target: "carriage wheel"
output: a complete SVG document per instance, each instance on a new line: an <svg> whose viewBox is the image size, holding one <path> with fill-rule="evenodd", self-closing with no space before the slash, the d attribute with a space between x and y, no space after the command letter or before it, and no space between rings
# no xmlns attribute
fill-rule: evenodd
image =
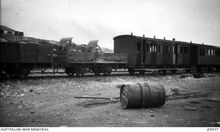
<svg viewBox="0 0 220 132"><path fill-rule="evenodd" d="M76 68L76 75L79 76L83 76L85 72L85 68L81 67L83 68Z"/></svg>
<svg viewBox="0 0 220 132"><path fill-rule="evenodd" d="M134 69L133 68L129 68L128 71L130 75L134 75Z"/></svg>
<svg viewBox="0 0 220 132"><path fill-rule="evenodd" d="M101 67L95 67L92 69L94 74L96 75L100 75L101 71Z"/></svg>
<svg viewBox="0 0 220 132"><path fill-rule="evenodd" d="M104 75L110 75L112 71L112 68L109 66L107 66L103 68L104 70L103 71Z"/></svg>
<svg viewBox="0 0 220 132"><path fill-rule="evenodd" d="M21 68L17 71L19 72L17 73L19 77L25 78L26 77L30 74L31 70L29 67L23 67L25 68Z"/></svg>
<svg viewBox="0 0 220 132"><path fill-rule="evenodd" d="M141 75L144 75L145 73L145 71L139 71L140 76Z"/></svg>
<svg viewBox="0 0 220 132"><path fill-rule="evenodd" d="M75 72L74 69L69 68L65 68L65 73L69 76L73 76Z"/></svg>

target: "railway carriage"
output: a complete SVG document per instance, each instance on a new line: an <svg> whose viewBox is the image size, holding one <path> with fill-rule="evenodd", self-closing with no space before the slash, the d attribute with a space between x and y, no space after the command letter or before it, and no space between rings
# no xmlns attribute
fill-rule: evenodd
<svg viewBox="0 0 220 132"><path fill-rule="evenodd" d="M135 71L143 74L147 69L158 68L160 72L166 72L168 69L172 72L176 72L178 68L182 68L189 71L196 69L197 71L201 71L201 69L211 69L220 70L220 48L218 47L201 44L191 43L193 42L188 42L176 41L175 39L171 40L162 39L150 38L143 36L143 37L131 35L122 35L114 37L114 53L128 53L128 65L130 74L134 74Z"/></svg>

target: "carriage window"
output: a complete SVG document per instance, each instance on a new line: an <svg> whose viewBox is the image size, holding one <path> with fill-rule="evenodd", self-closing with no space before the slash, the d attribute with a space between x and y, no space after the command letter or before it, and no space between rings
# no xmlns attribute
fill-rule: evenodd
<svg viewBox="0 0 220 132"><path fill-rule="evenodd" d="M157 49L156 45L151 45L150 48L150 52L156 52L157 50Z"/></svg>
<svg viewBox="0 0 220 132"><path fill-rule="evenodd" d="M210 50L210 55L213 56L215 56L215 50L213 49Z"/></svg>
<svg viewBox="0 0 220 132"><path fill-rule="evenodd" d="M8 34L8 31L6 30L2 31L5 33L3 34Z"/></svg>
<svg viewBox="0 0 220 132"><path fill-rule="evenodd" d="M206 49L206 56L211 56L212 54L212 49L208 49L207 51Z"/></svg>
<svg viewBox="0 0 220 132"><path fill-rule="evenodd" d="M209 54L209 50L206 50L206 56L210 55Z"/></svg>

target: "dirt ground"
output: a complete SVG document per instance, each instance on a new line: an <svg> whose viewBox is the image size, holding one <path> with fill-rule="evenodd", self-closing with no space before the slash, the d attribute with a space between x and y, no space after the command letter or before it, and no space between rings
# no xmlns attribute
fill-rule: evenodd
<svg viewBox="0 0 220 132"><path fill-rule="evenodd" d="M199 127L220 127L220 74L205 74L206 77L202 78L193 78L190 74L185 76L178 75L158 76L134 76L124 75L102 76L97 77L93 76L75 77L70 78L62 75L56 76L42 76L32 77L25 79L14 79L4 80L0 82L0 121L1 127L5 126L16 127L58 127L62 126L73 127L129 127ZM87 106L88 107L82 105L101 100L81 99L73 98L76 96L85 96L108 97L119 97L120 88L117 86L129 82L154 82L162 84L165 88L167 96L172 94L171 89L174 88L179 89L180 93L195 92L212 93L207 96L201 97L172 100L167 101L162 107L156 108L130 109L125 110L121 108L120 102Z"/></svg>

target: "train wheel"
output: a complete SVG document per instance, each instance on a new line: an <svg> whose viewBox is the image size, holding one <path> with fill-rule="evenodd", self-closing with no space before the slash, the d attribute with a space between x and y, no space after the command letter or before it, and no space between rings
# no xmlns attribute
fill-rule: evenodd
<svg viewBox="0 0 220 132"><path fill-rule="evenodd" d="M174 74L178 71L176 70L171 70L171 73Z"/></svg>
<svg viewBox="0 0 220 132"><path fill-rule="evenodd" d="M220 67L216 67L216 72L220 72Z"/></svg>
<svg viewBox="0 0 220 132"><path fill-rule="evenodd" d="M188 73L191 73L191 69L186 69L187 74Z"/></svg>
<svg viewBox="0 0 220 132"><path fill-rule="evenodd" d="M45 67L44 66L41 70L41 74L45 73L45 72L47 68Z"/></svg>
<svg viewBox="0 0 220 132"><path fill-rule="evenodd" d="M31 70L29 67L23 67L25 68L20 68L18 71L17 76L22 77L20 78L25 78L26 77L30 74Z"/></svg>
<svg viewBox="0 0 220 132"><path fill-rule="evenodd" d="M7 76L7 72L5 70L1 70L0 77L1 78L6 78Z"/></svg>
<svg viewBox="0 0 220 132"><path fill-rule="evenodd" d="M165 76L167 72L166 70L159 70L159 74L163 76Z"/></svg>
<svg viewBox="0 0 220 132"><path fill-rule="evenodd" d="M83 76L85 72L85 68L77 68L76 71L76 75L79 76Z"/></svg>
<svg viewBox="0 0 220 132"><path fill-rule="evenodd" d="M112 69L109 65L109 67L104 67L103 70L103 74L106 75L110 75L112 71Z"/></svg>
<svg viewBox="0 0 220 132"><path fill-rule="evenodd" d="M76 72L76 74L79 78L79 76L83 76L84 74L85 73L78 71L80 72Z"/></svg>
<svg viewBox="0 0 220 132"><path fill-rule="evenodd" d="M128 71L130 75L134 75L134 69L133 68L129 68Z"/></svg>
<svg viewBox="0 0 220 132"><path fill-rule="evenodd" d="M93 73L96 75L100 75L101 71L101 67L94 67L93 69Z"/></svg>
<svg viewBox="0 0 220 132"><path fill-rule="evenodd" d="M144 75L145 73L145 71L139 71L140 76L141 75Z"/></svg>
<svg viewBox="0 0 220 132"><path fill-rule="evenodd" d="M73 76L75 72L73 72L75 71L70 69L72 68L65 68L65 73L69 76Z"/></svg>
<svg viewBox="0 0 220 132"><path fill-rule="evenodd" d="M73 76L75 74L71 72L70 72L66 74L69 76Z"/></svg>

